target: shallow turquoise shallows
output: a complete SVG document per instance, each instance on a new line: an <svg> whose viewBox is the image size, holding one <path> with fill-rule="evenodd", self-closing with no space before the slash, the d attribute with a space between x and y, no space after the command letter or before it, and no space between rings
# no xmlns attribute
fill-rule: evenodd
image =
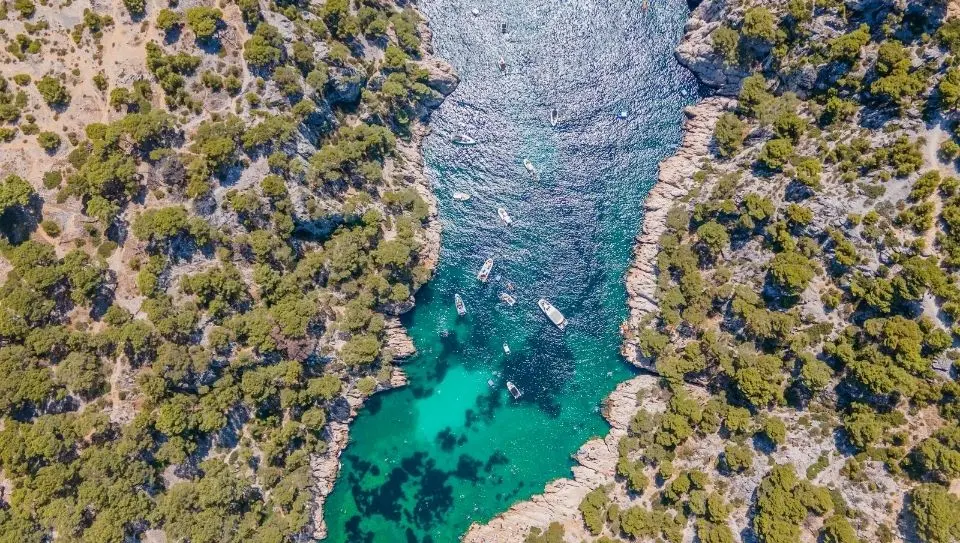
<svg viewBox="0 0 960 543"><path fill-rule="evenodd" d="M673 152L681 137L682 107L695 98L696 84L671 56L688 14L684 0L652 0L644 12L641 0L566 1L480 0L471 5L458 0L422 0L420 7L431 20L437 54L454 64L463 82L435 115L424 153L434 182L443 229L441 262L434 280L417 295L417 308L405 319L420 355L405 363L411 386L372 397L354 424L339 481L326 506L330 541L337 543L390 542L455 543L473 521L485 521L541 490L552 479L570 475L571 456L585 440L609 430L598 411L603 398L632 372L618 355L618 328L626 314L622 279L641 220L643 199L655 180L658 162ZM540 296L547 298L570 319L565 333L553 326L535 305ZM488 285L479 283L475 275L488 256L496 260ZM510 308L497 298L512 282L517 303ZM473 146L454 145L450 139L464 132L479 142ZM458 319L453 294L461 293L469 314ZM522 398L513 401L504 385L509 379L522 391ZM496 209L503 206L515 221L509 228L499 220ZM458 191L473 195L466 203L451 198ZM556 106L559 124L552 128L548 117ZM534 177L523 168L527 158L538 172ZM501 54L508 66L504 75L497 66Z"/></svg>

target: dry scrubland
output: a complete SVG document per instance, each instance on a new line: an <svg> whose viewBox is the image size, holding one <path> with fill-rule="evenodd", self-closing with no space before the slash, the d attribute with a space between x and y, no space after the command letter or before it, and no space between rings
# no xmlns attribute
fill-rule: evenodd
<svg viewBox="0 0 960 543"><path fill-rule="evenodd" d="M429 30L413 8L385 0L267 3L256 0L168 3L151 1L11 0L0 3L0 403L0 542L86 541L282 542L323 535L322 504L334 481L349 422L365 396L405 382L396 363L414 349L395 316L413 307L412 293L429 278L436 261L439 232L419 150L429 113L458 82L449 67L429 57Z"/></svg>
<svg viewBox="0 0 960 543"><path fill-rule="evenodd" d="M715 95L688 109L684 142L676 154L661 165L660 181L647 199L645 222L627 278L631 314L623 329L626 359L652 372L621 385L606 403L612 432L581 447L573 478L553 482L544 493L468 533L467 541L484 542L751 541L761 543L960 542L960 385L956 384L960 306L960 181L958 177L960 82L960 6L941 2L806 0L777 1L707 0L694 11L676 55Z"/></svg>

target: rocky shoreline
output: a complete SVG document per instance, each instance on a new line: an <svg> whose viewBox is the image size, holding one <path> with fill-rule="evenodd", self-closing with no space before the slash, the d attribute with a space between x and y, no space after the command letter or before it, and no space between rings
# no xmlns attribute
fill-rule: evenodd
<svg viewBox="0 0 960 543"><path fill-rule="evenodd" d="M429 72L428 86L439 94L440 98L426 104L412 129L409 141L398 141L396 151L397 157L384 166L385 174L401 179L414 188L429 206L429 215L422 231L419 261L432 273L437 267L440 252L441 226L437 212L437 201L426 173L422 150L423 141L430 134L429 119L433 110L440 106L444 98L456 89L459 79L452 67L441 59L432 57L432 33L425 18L419 28L427 53L418 64ZM312 525L308 531L313 539L326 539L327 531L323 508L327 497L334 489L341 467L340 456L349 444L349 428L367 397L354 387L346 393L346 400L331 410L330 420L322 435L328 446L324 454L312 456L310 460L311 473L314 479L314 499ZM394 363L401 362L417 353L412 340L398 318L388 318L385 325L385 347L392 353ZM394 367L388 383L379 383L376 393L407 385L407 378L404 370ZM410 301L395 311L398 315L414 309L413 296Z"/></svg>
<svg viewBox="0 0 960 543"><path fill-rule="evenodd" d="M593 439L582 446L574 456L578 464L572 468L573 478L558 479L547 485L543 493L513 506L487 523L472 525L462 540L466 543L522 543L532 527L543 528L552 521L560 521L568 534L576 534L583 530L579 504L590 490L613 482L618 458L618 443L639 407L638 392L659 390L658 378L650 375L641 375L622 383L605 399L604 416L611 426L610 432L602 439ZM630 323L638 323L649 313L656 311L656 274L654 268L659 238L665 229L666 214L672 202L684 198L693 185L692 176L701 160L708 156L714 123L732 102L727 98L708 98L685 109L684 139L675 154L661 162L658 181L647 196L642 232L636 239L633 262L626 275ZM649 369L635 354L635 346L625 338L622 350L626 359L642 368ZM663 405L649 405L653 400L647 400L643 406L653 412L662 411ZM646 397L652 394L639 394Z"/></svg>
<svg viewBox="0 0 960 543"><path fill-rule="evenodd" d="M552 522L561 522L566 533L586 538L579 506L587 492L614 481L618 452L617 445L638 408L643 407L652 412L663 411L663 404L645 392L659 390L658 378L651 375L641 375L620 384L605 401L604 416L612 428L603 439L593 439L582 446L574 456L578 464L572 468L573 478L557 479L546 486L543 493L516 504L484 525L474 523L462 539L465 543L522 543L532 527L544 529ZM693 174L700 169L701 161L710 156L714 126L721 115L735 105L735 100L712 95L686 108L683 140L674 154L660 163L657 182L647 195L641 232L635 239L633 258L624 278L629 315L622 329L625 338L620 351L627 361L647 371L656 369L639 355L628 331L640 326L646 317L657 310L656 256L659 250L659 239L666 229L666 217L672 203L685 198L694 185ZM694 10L685 28L685 35L675 52L678 62L692 71L701 83L722 95L731 94L732 85L739 85L739 78L717 69L708 36L717 23L706 22L716 19L718 7L708 0ZM637 397L647 398L642 404ZM710 76L715 72L723 75Z"/></svg>
<svg viewBox="0 0 960 543"><path fill-rule="evenodd" d="M709 156L714 127L720 115L734 104L733 100L720 97L711 97L685 108L684 140L675 154L661 162L658 181L648 194L645 202L642 232L636 237L632 263L624 276L629 312L620 353L631 363L645 370L654 371L654 367L636 352L636 344L630 336L629 330L638 328L645 317L657 310L657 275L655 267L660 237L666 231L666 216L673 203L686 197L695 184L693 174L700 169L700 162Z"/></svg>

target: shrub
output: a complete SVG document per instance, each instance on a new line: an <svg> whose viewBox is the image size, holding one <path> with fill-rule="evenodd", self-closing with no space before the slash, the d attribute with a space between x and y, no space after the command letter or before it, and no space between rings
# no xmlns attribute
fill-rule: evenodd
<svg viewBox="0 0 960 543"><path fill-rule="evenodd" d="M35 3L31 0L14 0L13 5L14 9L18 11L21 18L26 19L31 18L35 14L36 10Z"/></svg>
<svg viewBox="0 0 960 543"><path fill-rule="evenodd" d="M786 439L786 426L782 420L774 416L766 416L763 420L761 427L761 431L766 438L770 440L774 445L778 446L784 443Z"/></svg>
<svg viewBox="0 0 960 543"><path fill-rule="evenodd" d="M777 35L776 26L776 22L773 15L770 10L764 7L754 7L749 9L745 12L741 32L743 36L768 42L774 42Z"/></svg>
<svg viewBox="0 0 960 543"><path fill-rule="evenodd" d="M916 521L916 533L922 543L948 543L960 539L960 501L941 486L934 484L921 484L910 492L910 498L907 508Z"/></svg>
<svg viewBox="0 0 960 543"><path fill-rule="evenodd" d="M725 468L731 472L740 473L745 471L752 466L753 458L753 452L749 447L732 443L725 445L722 462Z"/></svg>
<svg viewBox="0 0 960 543"><path fill-rule="evenodd" d="M721 25L711 34L711 38L714 51L722 57L727 65L731 65L739 63L739 48L740 36L737 31L725 25Z"/></svg>
<svg viewBox="0 0 960 543"><path fill-rule="evenodd" d="M793 145L789 139L777 139L769 140L763 147L759 156L759 161L772 170L781 170L791 159L794 153L794 149Z"/></svg>
<svg viewBox="0 0 960 543"><path fill-rule="evenodd" d="M812 157L802 157L794 160L794 179L798 182L811 188L816 189L820 188L820 183L823 166L819 159Z"/></svg>
<svg viewBox="0 0 960 543"><path fill-rule="evenodd" d="M40 225L46 234L52 237L57 237L61 233L61 229L58 223L54 221L50 220L43 220Z"/></svg>
<svg viewBox="0 0 960 543"><path fill-rule="evenodd" d="M142 15L145 11L145 0L123 0L124 5L131 16L138 16Z"/></svg>
<svg viewBox="0 0 960 543"><path fill-rule="evenodd" d="M156 20L156 27L163 32L169 32L183 24L183 19L181 14L164 7L158 14Z"/></svg>
<svg viewBox="0 0 960 543"><path fill-rule="evenodd" d="M58 170L54 170L45 173L43 177L43 186L47 189L53 189L59 187L62 182L62 173Z"/></svg>
<svg viewBox="0 0 960 543"><path fill-rule="evenodd" d="M770 276L774 283L790 295L796 295L805 290L816 273L813 262L799 253L788 251L776 255L770 262L769 267Z"/></svg>
<svg viewBox="0 0 960 543"><path fill-rule="evenodd" d="M186 17L186 23L200 41L207 40L214 36L221 21L223 14L219 9L202 6L195 6L187 9L185 13Z"/></svg>
<svg viewBox="0 0 960 543"><path fill-rule="evenodd" d="M767 105L773 100L773 96L767 91L767 82L763 75L756 73L744 79L741 88L738 98L741 111L753 117L758 117L762 110Z"/></svg>
<svg viewBox="0 0 960 543"><path fill-rule="evenodd" d="M869 26L865 24L861 24L858 29L845 35L835 38L830 42L828 47L829 55L832 60L850 63L855 62L860 55L861 50L870 40L870 31Z"/></svg>
<svg viewBox="0 0 960 543"><path fill-rule="evenodd" d="M592 535L599 535L603 529L604 525L604 513L609 503L609 499L604 488L600 487L593 490L586 495L580 503L579 506L584 522L587 528Z"/></svg>
<svg viewBox="0 0 960 543"><path fill-rule="evenodd" d="M807 128L807 123L794 111L788 110L780 113L774 120L773 124L775 133L781 138L789 139L794 144L798 142Z"/></svg>
<svg viewBox="0 0 960 543"><path fill-rule="evenodd" d="M741 149L747 134L747 125L735 115L728 112L721 115L715 126L714 133L714 138L717 144L719 155L723 157L728 157L734 154Z"/></svg>
<svg viewBox="0 0 960 543"><path fill-rule="evenodd" d="M697 234L700 241L711 256L715 256L721 253L723 249L729 246L730 238L725 227L715 221L710 221L700 226L697 230Z"/></svg>
<svg viewBox="0 0 960 543"><path fill-rule="evenodd" d="M16 175L10 174L5 177L0 185L0 213L17 206L23 207L28 205L36 193L28 182Z"/></svg>
<svg viewBox="0 0 960 543"><path fill-rule="evenodd" d="M61 144L61 137L56 133L47 131L43 131L38 134L37 140L39 145L45 150L49 152L52 152L59 148Z"/></svg>
<svg viewBox="0 0 960 543"><path fill-rule="evenodd" d="M257 27L252 37L244 43L243 50L243 54L248 63L255 68L264 68L280 62L283 53L281 48L283 41L281 36L276 28L266 23L260 23Z"/></svg>
<svg viewBox="0 0 960 543"><path fill-rule="evenodd" d="M44 76L36 83L36 87L46 103L51 106L61 106L67 104L70 99L70 95L65 87L58 78L48 74Z"/></svg>
<svg viewBox="0 0 960 543"><path fill-rule="evenodd" d="M376 360L380 353L380 342L375 336L368 334L361 334L354 336L344 344L341 350L341 357L343 362L349 366L358 366L370 364Z"/></svg>
<svg viewBox="0 0 960 543"><path fill-rule="evenodd" d="M857 103L853 101L843 99L832 95L826 102L820 121L825 124L830 124L840 121L846 121L852 118L856 113L858 109Z"/></svg>
<svg viewBox="0 0 960 543"><path fill-rule="evenodd" d="M800 372L800 381L811 391L816 392L825 389L829 383L833 373L829 365L808 355L803 358L803 365Z"/></svg>
<svg viewBox="0 0 960 543"><path fill-rule="evenodd" d="M960 145L955 140L951 138L942 143L939 149L940 158L946 161L952 161L957 159L960 154Z"/></svg>
<svg viewBox="0 0 960 543"><path fill-rule="evenodd" d="M564 535L565 531L562 525L558 522L551 522L545 532L538 528L534 527L530 528L530 531L523 543L564 543Z"/></svg>

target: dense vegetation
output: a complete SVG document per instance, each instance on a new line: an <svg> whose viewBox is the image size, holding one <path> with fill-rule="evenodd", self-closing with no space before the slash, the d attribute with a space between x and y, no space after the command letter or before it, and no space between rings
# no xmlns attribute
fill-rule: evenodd
<svg viewBox="0 0 960 543"><path fill-rule="evenodd" d="M67 37L47 25L72 4L18 0L0 9L23 33L7 41L0 88L0 155L24 146L42 153L48 172L3 171L0 180L2 279L0 289L0 498L0 541L122 542L141 538L147 530L163 529L169 542L275 542L301 540L313 529L314 494L310 460L327 449L325 427L334 406L389 386L394 353L386 345L385 319L411 306L412 294L431 274L420 247L429 207L409 180L396 174L395 153L437 97L422 66L418 13L378 1L268 4L252 1L155 10L140 0L124 0L120 21L89 7ZM138 77L101 68L104 35L121 27L144 36ZM43 54L65 56L90 72L21 74ZM65 112L89 123L72 129L56 119ZM383 49L383 60L361 56L365 47ZM91 108L83 77L91 77L96 105Z"/></svg>

